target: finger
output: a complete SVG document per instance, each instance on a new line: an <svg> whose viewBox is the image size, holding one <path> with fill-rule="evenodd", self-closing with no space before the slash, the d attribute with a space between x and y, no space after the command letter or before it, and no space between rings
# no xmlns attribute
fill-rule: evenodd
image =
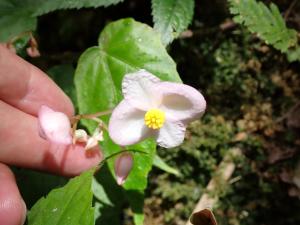
<svg viewBox="0 0 300 225"><path fill-rule="evenodd" d="M0 224L7 225L20 225L24 224L26 217L26 206L18 190L14 176L10 169L5 165L0 163L0 219Z"/></svg>
<svg viewBox="0 0 300 225"><path fill-rule="evenodd" d="M63 112L69 115L73 115L73 107L70 100L47 75L37 68L11 52L0 44L0 99L11 105L12 105L23 111L32 115L36 115L41 105L46 105L54 109L54 110Z"/></svg>
<svg viewBox="0 0 300 225"><path fill-rule="evenodd" d="M83 146L77 145L70 145L67 147L64 145L52 145L47 141L41 138L38 134L38 125L37 118L23 112L1 101L0 102L0 116L1 120L0 127L0 162L4 162L11 165L15 165L30 168L45 170L65 175L76 175L83 171L95 166L99 163L102 158L102 155L98 148L95 149L88 152L85 151Z"/></svg>

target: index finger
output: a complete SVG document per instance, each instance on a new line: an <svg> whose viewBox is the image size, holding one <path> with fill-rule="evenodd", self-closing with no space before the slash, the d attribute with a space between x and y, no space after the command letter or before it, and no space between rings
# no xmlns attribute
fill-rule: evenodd
<svg viewBox="0 0 300 225"><path fill-rule="evenodd" d="M64 93L47 75L37 68L11 52L0 44L0 99L5 102L29 114L36 116L41 105L46 105L54 109L65 113L70 116L74 113L73 105L69 98Z"/></svg>

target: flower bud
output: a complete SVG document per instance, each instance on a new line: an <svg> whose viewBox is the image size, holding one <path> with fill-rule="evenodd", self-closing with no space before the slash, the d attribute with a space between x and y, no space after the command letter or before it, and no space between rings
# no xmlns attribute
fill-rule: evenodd
<svg viewBox="0 0 300 225"><path fill-rule="evenodd" d="M123 153L116 159L115 164L115 172L118 185L120 185L124 184L124 183L132 168L133 164L133 158L132 154L128 153Z"/></svg>
<svg viewBox="0 0 300 225"><path fill-rule="evenodd" d="M81 129L77 129L74 134L75 142L87 142L88 140L88 136L85 130Z"/></svg>
<svg viewBox="0 0 300 225"><path fill-rule="evenodd" d="M67 115L61 112L57 112L48 107L43 105L39 110L38 115L38 123L39 133L41 137L49 141L54 143L68 145L72 143L71 129L71 125L69 119Z"/></svg>
<svg viewBox="0 0 300 225"><path fill-rule="evenodd" d="M26 48L26 51L29 56L33 58L39 57L40 55L40 54L39 50L35 47L30 47Z"/></svg>

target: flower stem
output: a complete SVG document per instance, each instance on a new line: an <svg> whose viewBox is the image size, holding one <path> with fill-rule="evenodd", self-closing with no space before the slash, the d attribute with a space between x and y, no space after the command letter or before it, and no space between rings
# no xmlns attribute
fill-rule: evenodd
<svg viewBox="0 0 300 225"><path fill-rule="evenodd" d="M82 114L77 116L80 116L80 119L84 118L85 119L91 119L106 115L111 114L113 110L114 109L109 109L109 110L98 112L90 114Z"/></svg>
<svg viewBox="0 0 300 225"><path fill-rule="evenodd" d="M124 149L125 148L121 146L122 150L123 148L124 150L119 151L119 152L114 153L108 156L100 162L96 169L97 172L109 159L110 159L116 156L125 152L130 152L137 153L148 154L148 153L143 151L137 150L128 150Z"/></svg>

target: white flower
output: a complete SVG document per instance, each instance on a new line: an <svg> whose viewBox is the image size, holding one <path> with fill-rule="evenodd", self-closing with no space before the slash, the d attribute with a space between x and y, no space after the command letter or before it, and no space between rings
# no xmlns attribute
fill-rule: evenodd
<svg viewBox="0 0 300 225"><path fill-rule="evenodd" d="M124 98L114 110L109 121L109 132L110 136L114 142L122 146L138 143L148 137L154 137L159 145L166 148L174 147L179 145L183 142L186 126L188 122L200 117L204 113L206 106L206 101L200 92L190 86L182 84L162 81L158 78L145 70L141 70L135 73L127 74L123 77L122 87L122 91Z"/></svg>
<svg viewBox="0 0 300 225"><path fill-rule="evenodd" d="M39 109L38 116L38 121L39 133L41 137L49 141L54 143L68 145L72 143L71 128L70 120L69 119L66 114L52 110L52 109L44 105Z"/></svg>

